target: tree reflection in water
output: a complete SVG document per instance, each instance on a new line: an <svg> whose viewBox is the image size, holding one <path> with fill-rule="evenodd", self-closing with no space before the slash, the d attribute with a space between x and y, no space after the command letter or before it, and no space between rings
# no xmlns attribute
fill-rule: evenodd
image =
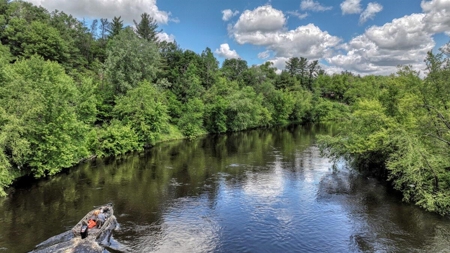
<svg viewBox="0 0 450 253"><path fill-rule="evenodd" d="M194 252L291 251L325 252L422 251L438 251L448 244L449 220L400 202L399 196L377 181L348 171L342 162L334 171L329 160L320 157L318 149L313 145L316 133L330 133L334 128L321 126L309 127L292 126L267 130L257 130L217 136L209 136L191 141L176 141L159 144L144 153L88 162L48 180L20 182L10 197L0 200L0 247L12 252L22 252L30 250L39 242L69 229L92 207L113 201L121 229L113 236L120 242L119 249L126 252L172 252L190 251Z"/></svg>

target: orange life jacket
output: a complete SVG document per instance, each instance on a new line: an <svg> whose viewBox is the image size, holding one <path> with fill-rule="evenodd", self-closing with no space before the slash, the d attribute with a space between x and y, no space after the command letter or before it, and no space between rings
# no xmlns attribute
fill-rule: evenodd
<svg viewBox="0 0 450 253"><path fill-rule="evenodd" d="M89 219L88 223L88 227L89 229L95 227L96 225L96 221L95 221L91 219Z"/></svg>

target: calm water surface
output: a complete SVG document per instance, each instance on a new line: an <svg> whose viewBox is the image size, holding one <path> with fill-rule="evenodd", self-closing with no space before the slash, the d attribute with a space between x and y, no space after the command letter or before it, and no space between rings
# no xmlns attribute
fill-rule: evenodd
<svg viewBox="0 0 450 253"><path fill-rule="evenodd" d="M114 233L115 242L110 252L356 252L450 252L450 219L427 213L413 206L402 203L399 196L377 181L349 171L344 163L339 163L335 166L327 159L321 157L315 143L315 136L320 133L329 133L332 129L324 127L288 127L269 130L259 130L220 136L210 136L193 141L180 141L161 144L143 154L135 154L119 159L99 160L81 165L51 179L34 182L30 187L18 186L10 197L0 200L0 252L27 252L40 242L52 236L68 230L93 207L113 201L120 229Z"/></svg>

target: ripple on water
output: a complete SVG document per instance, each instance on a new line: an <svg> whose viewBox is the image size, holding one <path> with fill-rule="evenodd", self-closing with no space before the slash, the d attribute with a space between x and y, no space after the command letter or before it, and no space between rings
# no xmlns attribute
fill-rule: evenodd
<svg viewBox="0 0 450 253"><path fill-rule="evenodd" d="M94 166L83 166L69 175L63 175L23 190L17 190L11 197L0 202L0 251L23 252L29 250L41 240L52 236L60 223L67 228L78 221L80 213L106 199L114 200L121 229L113 235L120 244L111 246L123 252L353 252L449 252L450 222L448 218L437 216L401 202L401 197L388 191L384 185L345 170L345 166L334 166L328 159L320 157L319 150L312 143L312 134L308 131L290 129L281 131L253 131L181 143L173 145L165 144L159 148L151 149L146 157L132 157L121 162ZM41 221L50 221L55 227L35 226ZM99 189L94 191L81 189Z"/></svg>
<svg viewBox="0 0 450 253"><path fill-rule="evenodd" d="M139 239L128 242L127 245L131 250L130 252L168 252L172 253L177 252L214 252L218 243L218 234L220 234L220 228L212 217L207 208L208 203L206 198L181 198L170 205L164 213L158 223L142 226L134 225L128 229L135 230Z"/></svg>

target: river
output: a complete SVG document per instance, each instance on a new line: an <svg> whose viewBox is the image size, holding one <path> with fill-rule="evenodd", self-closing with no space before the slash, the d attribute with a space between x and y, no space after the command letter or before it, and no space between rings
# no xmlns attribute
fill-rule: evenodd
<svg viewBox="0 0 450 253"><path fill-rule="evenodd" d="M208 136L191 141L174 141L160 144L144 153L134 154L119 158L100 159L82 164L49 179L34 181L23 180L16 185L9 197L0 199L0 252L26 252L32 250L35 245L52 236L68 230L95 206L113 202L120 229L114 233L112 252L341 252L449 252L450 218L426 212L414 206L401 202L401 197L383 183L350 170L343 161L334 164L326 158L321 157L315 142L316 135L331 133L333 127L317 126L309 127L292 126L261 130L256 130L217 136Z"/></svg>

